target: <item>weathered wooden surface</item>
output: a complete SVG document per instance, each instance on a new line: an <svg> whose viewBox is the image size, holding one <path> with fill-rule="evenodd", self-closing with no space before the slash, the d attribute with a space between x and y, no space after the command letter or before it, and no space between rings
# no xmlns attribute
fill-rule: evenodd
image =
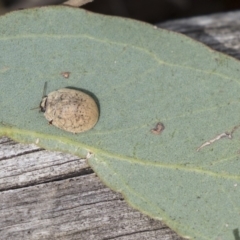
<svg viewBox="0 0 240 240"><path fill-rule="evenodd" d="M26 145L16 143L7 138L0 138L0 190L0 239L94 239L113 239L115 238L123 240L128 239L159 239L158 236L163 236L161 239L167 240L180 239L165 226L158 221L153 220L130 208L124 201L121 195L113 192L102 184L97 177L88 166L85 161L69 154L65 154L58 152L50 152L39 148L33 145Z"/></svg>
<svg viewBox="0 0 240 240"><path fill-rule="evenodd" d="M0 139L0 239L64 239L99 240L107 239L130 240L146 239L151 240L159 239L164 240L181 240L182 238L168 228L162 223L145 216L127 205L120 194L115 193L103 185L98 178L87 165L86 161L71 155L57 152L50 152L39 148L33 145L25 145L16 143L4 137ZM240 30L240 12L236 12L181 20L164 23L158 26L183 33L203 42L213 48L240 59L240 42L239 38Z"/></svg>
<svg viewBox="0 0 240 240"><path fill-rule="evenodd" d="M224 13L192 18L173 21L160 24L157 26L164 28L174 31L182 33L205 44L213 49L232 56L240 60L240 41L239 37L240 31L240 11L236 11L234 12Z"/></svg>

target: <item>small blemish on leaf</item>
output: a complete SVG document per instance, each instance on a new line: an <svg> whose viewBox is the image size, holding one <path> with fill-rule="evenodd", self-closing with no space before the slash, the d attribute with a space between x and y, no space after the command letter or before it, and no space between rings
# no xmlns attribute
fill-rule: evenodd
<svg viewBox="0 0 240 240"><path fill-rule="evenodd" d="M209 140L204 143L199 147L198 146L197 151L199 151L204 147L210 145L215 142L225 137L229 138L227 139L232 139L233 135L233 134L240 126L240 125L238 125L234 127L230 133L226 132L222 133L218 135L214 138Z"/></svg>
<svg viewBox="0 0 240 240"><path fill-rule="evenodd" d="M86 156L86 159L88 159L92 157L93 155L93 153L89 151Z"/></svg>
<svg viewBox="0 0 240 240"><path fill-rule="evenodd" d="M0 124L6 127L7 127L11 128L15 126L10 124L9 124L2 121L1 120Z"/></svg>
<svg viewBox="0 0 240 240"><path fill-rule="evenodd" d="M0 69L0 73L4 73L8 71L10 68L11 67L4 67Z"/></svg>
<svg viewBox="0 0 240 240"><path fill-rule="evenodd" d="M164 123L158 122L155 127L156 128L151 129L151 133L154 133L152 134L158 135L162 133L162 132L165 128L163 124Z"/></svg>
<svg viewBox="0 0 240 240"><path fill-rule="evenodd" d="M62 72L61 75L65 78L69 78L70 74L70 72Z"/></svg>

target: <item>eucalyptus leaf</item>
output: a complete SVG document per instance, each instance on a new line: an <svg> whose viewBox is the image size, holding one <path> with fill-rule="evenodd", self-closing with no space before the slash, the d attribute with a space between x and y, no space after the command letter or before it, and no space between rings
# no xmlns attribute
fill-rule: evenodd
<svg viewBox="0 0 240 240"><path fill-rule="evenodd" d="M121 18L104 16L69 7L47 7L10 13L0 18L0 46L1 50L0 63L0 135L5 135L23 143L35 143L47 149L65 151L84 157L89 156L88 162L105 184L124 195L129 204L150 216L163 221L181 235L193 239L234 239L234 233L240 229L240 178L239 174L240 164L240 126L240 80L239 76L240 64L237 60L212 50L201 44L180 34L155 28L148 24ZM38 107L42 98L42 89L47 80L47 93L66 87L82 89L90 92L96 97L100 107L100 119L92 130L79 134L68 133L48 124L43 114L33 108ZM69 72L69 78L63 77L63 72Z"/></svg>

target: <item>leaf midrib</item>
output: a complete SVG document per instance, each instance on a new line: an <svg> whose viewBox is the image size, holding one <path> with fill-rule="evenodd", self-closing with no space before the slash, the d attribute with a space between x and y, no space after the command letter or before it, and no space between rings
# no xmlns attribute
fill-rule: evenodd
<svg viewBox="0 0 240 240"><path fill-rule="evenodd" d="M175 164L169 164L157 162L147 162L142 159L138 159L121 155L120 154L116 154L103 150L84 144L71 140L66 137L61 137L47 134L43 134L27 130L23 130L13 127L0 127L0 135L7 136L16 140L21 141L19 138L17 139L14 138L14 134L18 134L22 136L30 136L33 138L37 138L48 139L68 145L75 146L79 147L84 150L89 151L95 155L95 159L97 159L98 154L104 156L108 157L112 159L116 159L129 162L147 166L159 167L176 171L177 170L192 172L213 177L219 178L236 180L240 180L240 176L236 175L223 174L197 168L191 167ZM59 150L55 148L49 148L46 146L42 146L41 143L37 144L38 146L46 148L50 150ZM27 143L35 143L33 141L21 142ZM236 156L238 154L231 156L231 158ZM74 153L68 152L72 155Z"/></svg>

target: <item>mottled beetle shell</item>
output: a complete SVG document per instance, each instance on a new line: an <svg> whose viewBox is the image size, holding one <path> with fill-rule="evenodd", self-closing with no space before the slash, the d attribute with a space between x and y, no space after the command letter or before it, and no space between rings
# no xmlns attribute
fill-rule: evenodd
<svg viewBox="0 0 240 240"><path fill-rule="evenodd" d="M98 107L94 99L87 94L81 91L70 89L64 88L56 91L50 92L47 96L43 98L40 104L41 111L44 112L44 115L49 122L51 124L63 130L74 133L78 133L86 131L92 128L97 123L99 116L99 112Z"/></svg>

